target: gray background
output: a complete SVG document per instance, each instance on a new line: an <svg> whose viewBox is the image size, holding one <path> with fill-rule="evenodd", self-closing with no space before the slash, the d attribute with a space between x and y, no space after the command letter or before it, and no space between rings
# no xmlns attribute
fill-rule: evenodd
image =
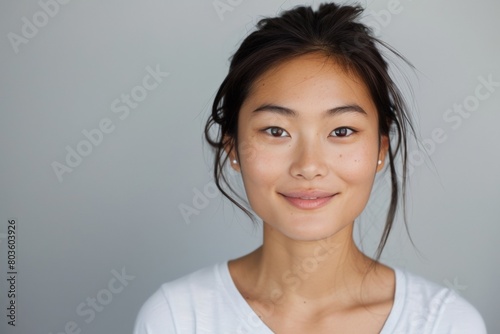
<svg viewBox="0 0 500 334"><path fill-rule="evenodd" d="M176 1L72 1L52 8L52 16L44 15L38 1L2 1L0 5L0 162L0 244L1 302L0 333L61 333L73 321L82 333L129 333L141 304L164 282L204 266L242 255L260 244L260 229L214 192L210 174L211 155L201 135L215 91L227 72L228 58L261 16L271 15L307 1L221 0L232 9L218 15L212 0ZM426 157L416 146L412 147L412 172L408 210L410 231L418 250L413 249L399 220L382 259L387 263L407 269L459 291L482 312L490 333L500 332L498 313L500 229L500 130L500 87L493 87L487 98L474 97L481 77L500 83L499 3L493 0L471 1L400 0L397 7L392 0L362 2L367 8L365 22L371 24L379 36L411 59L418 72L403 68L414 91L413 106L421 140L432 138L432 132L441 131L439 143L434 139ZM371 255L380 234L388 191L383 177L374 189L376 194L360 220L356 237ZM71 173L64 173L60 183L52 167L54 161L65 164L66 145L74 149L85 137L81 131L95 129L107 117L114 126ZM6 325L7 220L17 219L17 327ZM111 104L123 94L140 93L147 66L170 74L127 115L113 112ZM35 18L41 27L15 49L8 36L23 36L23 16L32 23ZM112 272L124 270L130 278L119 292ZM88 298L100 297L99 312L90 320ZM448 110L465 103L472 111L463 116ZM185 220L179 208L188 206L198 211Z"/></svg>

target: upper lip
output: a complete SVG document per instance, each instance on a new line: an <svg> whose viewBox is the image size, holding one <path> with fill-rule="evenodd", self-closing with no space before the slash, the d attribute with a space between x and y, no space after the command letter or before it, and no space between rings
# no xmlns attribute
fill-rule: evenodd
<svg viewBox="0 0 500 334"><path fill-rule="evenodd" d="M279 193L287 197L298 198L303 198L308 199L319 198L330 197L336 194L328 191L318 190L295 190L293 191L292 191L283 192Z"/></svg>

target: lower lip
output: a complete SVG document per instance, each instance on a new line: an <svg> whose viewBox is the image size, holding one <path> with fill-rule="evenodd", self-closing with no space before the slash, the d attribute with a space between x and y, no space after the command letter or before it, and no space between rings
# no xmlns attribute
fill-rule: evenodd
<svg viewBox="0 0 500 334"><path fill-rule="evenodd" d="M335 195L329 196L330 197L325 197L313 199L304 199L300 198L288 197L283 195L284 198L291 204L296 207L300 209L316 209L322 207L328 203Z"/></svg>

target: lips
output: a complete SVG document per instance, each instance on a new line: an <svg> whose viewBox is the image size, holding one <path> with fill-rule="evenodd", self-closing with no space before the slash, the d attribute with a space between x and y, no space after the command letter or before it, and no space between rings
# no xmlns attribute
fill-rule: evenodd
<svg viewBox="0 0 500 334"><path fill-rule="evenodd" d="M336 194L334 193L318 190L311 190L309 191L293 191L282 193L280 193L286 201L295 207L301 209L316 209L321 207L327 204Z"/></svg>

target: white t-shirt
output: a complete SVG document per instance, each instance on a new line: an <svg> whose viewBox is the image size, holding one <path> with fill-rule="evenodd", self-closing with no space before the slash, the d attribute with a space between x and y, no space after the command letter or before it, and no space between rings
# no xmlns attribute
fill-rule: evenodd
<svg viewBox="0 0 500 334"><path fill-rule="evenodd" d="M269 334L274 333L260 319L238 291L230 275L227 262L199 270L179 279L164 284L143 305L136 320L134 334L153 334L174 333L187 334L191 333L242 334L250 333ZM395 300L392 309L380 334L485 334L486 330L482 317L473 306L455 292L400 269L394 268L396 280Z"/></svg>

